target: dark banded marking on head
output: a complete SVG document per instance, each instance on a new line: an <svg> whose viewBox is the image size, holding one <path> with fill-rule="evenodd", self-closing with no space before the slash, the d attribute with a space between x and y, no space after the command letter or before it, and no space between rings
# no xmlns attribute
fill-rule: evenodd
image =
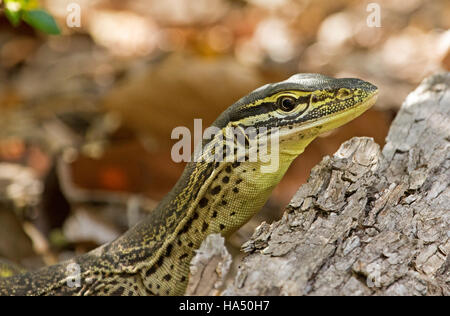
<svg viewBox="0 0 450 316"><path fill-rule="evenodd" d="M222 114L213 125L223 129L229 124L237 123L243 127L277 127L297 125L321 117L331 115L357 105L363 100L376 92L377 88L371 84L360 79L348 78L337 79L318 74L297 74L282 82L266 85L256 90L237 102ZM288 96L295 100L297 108L284 114L277 110L277 101ZM288 103L287 109L291 109Z"/></svg>

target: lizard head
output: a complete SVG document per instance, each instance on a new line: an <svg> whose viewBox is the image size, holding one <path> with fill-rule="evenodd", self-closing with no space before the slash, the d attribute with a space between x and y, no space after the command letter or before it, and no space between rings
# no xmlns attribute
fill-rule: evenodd
<svg viewBox="0 0 450 316"><path fill-rule="evenodd" d="M284 81L263 86L257 89L228 108L216 121L213 125L222 128L226 126L239 127L243 130L251 128L270 130L275 128L279 131L280 141L280 150L297 155L315 138L320 134L338 127L352 120L363 113L375 103L378 92L377 87L368 82L353 78L333 78L319 74L297 74Z"/></svg>

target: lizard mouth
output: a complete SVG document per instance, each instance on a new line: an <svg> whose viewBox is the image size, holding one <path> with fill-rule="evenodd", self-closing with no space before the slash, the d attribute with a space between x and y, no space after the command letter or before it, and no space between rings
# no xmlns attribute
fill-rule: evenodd
<svg viewBox="0 0 450 316"><path fill-rule="evenodd" d="M335 113L332 117L328 117L330 124L325 124L324 129L320 132L324 132L338 127L345 124L354 119L362 114L374 105L378 97L378 90L376 90L372 93L361 102L356 104L350 108L345 110L340 113ZM323 121L327 121L327 118L324 118Z"/></svg>
<svg viewBox="0 0 450 316"><path fill-rule="evenodd" d="M304 130L317 127L316 128L320 127L320 133L322 133L338 127L343 125L364 113L367 110L374 105L378 97L378 90L377 90L367 97L361 102L357 103L351 107L350 107L339 112L334 113L328 116L321 118L306 125Z"/></svg>

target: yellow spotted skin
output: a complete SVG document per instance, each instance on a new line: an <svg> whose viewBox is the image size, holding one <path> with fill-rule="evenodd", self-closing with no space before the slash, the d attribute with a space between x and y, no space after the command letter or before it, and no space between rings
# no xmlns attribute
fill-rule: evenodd
<svg viewBox="0 0 450 316"><path fill-rule="evenodd" d="M247 222L265 203L293 160L300 155L312 140L322 133L342 125L360 115L375 103L378 89L370 83L357 79L336 79L317 74L298 74L284 81L264 86L254 91L231 106L219 116L213 124L224 136L227 129L232 127L240 129L257 128L277 129L279 133L279 148L276 152L269 141L262 143L270 154L275 153L278 160L277 168L270 172L262 172L262 166L268 162L250 160L248 154L226 161L194 161L189 163L174 188L147 218L114 241L72 260L31 272L0 279L0 295L183 295L188 282L190 261L205 238L212 233L220 233L226 237ZM225 148L225 140L216 135L198 146L194 156L208 158L209 149ZM78 284L73 287L73 273L69 268L74 262L79 267ZM261 134L272 136L271 132L260 131ZM231 138L234 143L238 143L238 138ZM246 142L245 149L250 147Z"/></svg>
<svg viewBox="0 0 450 316"><path fill-rule="evenodd" d="M7 278L12 276L15 275L26 272L24 269L16 265L15 264L4 259L0 259L0 278Z"/></svg>

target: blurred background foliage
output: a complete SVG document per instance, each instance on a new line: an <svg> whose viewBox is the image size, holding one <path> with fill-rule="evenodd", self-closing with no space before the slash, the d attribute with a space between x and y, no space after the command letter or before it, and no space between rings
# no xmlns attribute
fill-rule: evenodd
<svg viewBox="0 0 450 316"><path fill-rule="evenodd" d="M178 125L193 128L193 118L202 118L204 129L228 106L253 89L265 83L281 80L297 72L316 72L338 77L358 77L376 84L380 89L380 97L375 107L353 122L315 141L293 165L262 212L231 238L229 246L236 254L242 243L262 220L271 221L278 218L294 193L308 177L310 169L326 155L334 153L342 142L354 136L371 136L382 146L390 124L406 95L424 78L431 73L450 69L450 2L443 0L382 0L375 2L381 7L381 27L367 27L367 1L339 0L48 0L39 3L54 18L61 32L61 36L48 36L23 22L14 28L3 13L0 18L0 256L33 269L85 252L100 244L115 238L148 213L177 180L185 165L170 161L171 130ZM79 27L73 14L80 11Z"/></svg>
<svg viewBox="0 0 450 316"><path fill-rule="evenodd" d="M4 0L1 7L5 15L10 22L14 26L18 26L23 21L36 29L48 34L59 35L60 31L53 17L44 10L40 9L39 4L37 0Z"/></svg>

